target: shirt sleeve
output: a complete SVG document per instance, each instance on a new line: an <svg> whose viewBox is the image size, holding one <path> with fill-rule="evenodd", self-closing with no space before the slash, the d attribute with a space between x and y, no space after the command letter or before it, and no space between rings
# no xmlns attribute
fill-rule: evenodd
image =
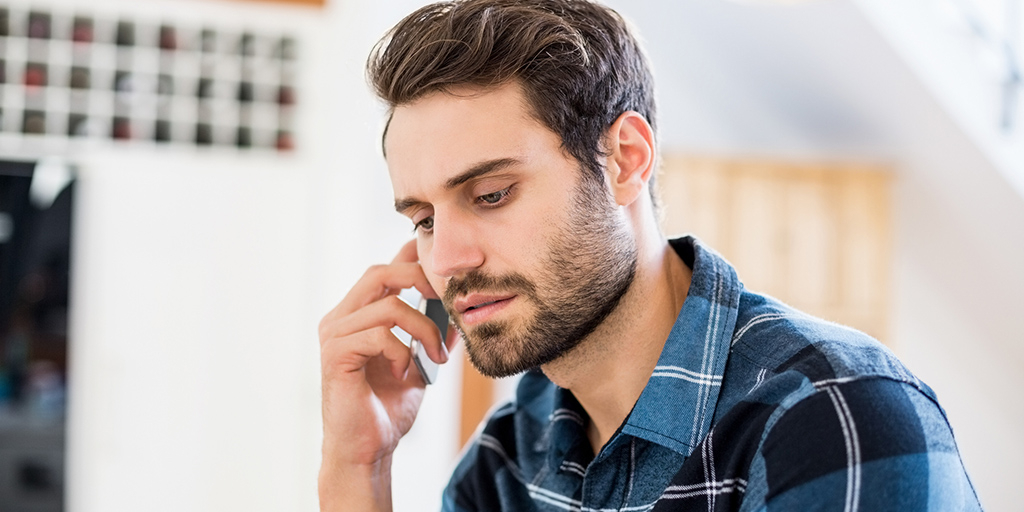
<svg viewBox="0 0 1024 512"><path fill-rule="evenodd" d="M768 428L761 447L758 473L762 473L765 492L760 506L742 507L751 510L869 510L873 511L982 510L964 469L950 428L943 412L936 402L912 385L881 377L819 385L816 392L792 405Z"/></svg>

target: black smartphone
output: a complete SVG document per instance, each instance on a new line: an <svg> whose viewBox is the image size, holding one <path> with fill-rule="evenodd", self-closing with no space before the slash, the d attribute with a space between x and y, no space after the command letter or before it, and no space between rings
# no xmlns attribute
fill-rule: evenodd
<svg viewBox="0 0 1024 512"><path fill-rule="evenodd" d="M449 322L449 318L441 300L424 298L416 289L406 289L398 296L411 305L415 306L418 310L432 320L440 332L442 341L446 338ZM421 376L426 384L433 384L436 380L439 365L429 358L420 340L415 339L399 327L395 327L392 331L405 343L411 348L413 360Z"/></svg>

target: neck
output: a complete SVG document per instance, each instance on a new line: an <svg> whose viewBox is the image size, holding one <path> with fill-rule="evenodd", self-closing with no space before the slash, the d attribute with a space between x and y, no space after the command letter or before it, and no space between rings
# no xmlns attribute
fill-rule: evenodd
<svg viewBox="0 0 1024 512"><path fill-rule="evenodd" d="M665 240L658 235L639 247L637 271L633 282L616 309L590 336L571 351L542 368L549 379L557 385L571 391L590 417L587 433L595 454L606 444L633 408L655 367L668 336L677 318L689 288L691 272Z"/></svg>

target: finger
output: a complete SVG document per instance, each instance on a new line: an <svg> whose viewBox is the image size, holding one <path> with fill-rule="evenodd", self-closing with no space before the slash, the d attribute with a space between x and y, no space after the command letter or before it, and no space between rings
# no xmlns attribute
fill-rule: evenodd
<svg viewBox="0 0 1024 512"><path fill-rule="evenodd" d="M368 304L406 288L415 288L426 297L436 296L419 264L415 263L395 263L388 265L376 265L369 267L345 297L331 313L343 316L351 313Z"/></svg>
<svg viewBox="0 0 1024 512"><path fill-rule="evenodd" d="M321 334L322 338L331 338L337 336L344 336L361 331L379 327L391 328L397 325L423 344L432 360L441 364L447 361L446 351L441 348L442 341L441 334L432 320L412 307L396 296L390 296L366 306L354 313L327 323L325 326L326 332Z"/></svg>
<svg viewBox="0 0 1024 512"><path fill-rule="evenodd" d="M392 263L414 263L418 261L418 252L417 244L418 240L414 238L405 243L396 256L392 261Z"/></svg>
<svg viewBox="0 0 1024 512"><path fill-rule="evenodd" d="M391 376L400 381L405 380L407 371L411 362L411 355L409 350L389 329L378 327L346 336L331 337L323 344L321 350L321 360L323 375L328 376L339 374L350 374L363 371L374 358L379 357L386 361ZM380 375L374 375L373 378L380 378Z"/></svg>
<svg viewBox="0 0 1024 512"><path fill-rule="evenodd" d="M413 239L404 244L403 247L391 263L418 263L418 239ZM429 287L429 283L428 281L429 293L426 289L417 288L421 294L428 298L434 298L439 299L440 297L432 287Z"/></svg>

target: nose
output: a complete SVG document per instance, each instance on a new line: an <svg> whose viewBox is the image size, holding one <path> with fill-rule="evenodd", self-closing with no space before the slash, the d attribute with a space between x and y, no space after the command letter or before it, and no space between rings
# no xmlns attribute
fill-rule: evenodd
<svg viewBox="0 0 1024 512"><path fill-rule="evenodd" d="M445 278L455 277L466 273L481 266L484 261L484 254L479 236L468 222L457 214L451 214L440 216L435 212L433 233L429 250L429 270L436 275Z"/></svg>

